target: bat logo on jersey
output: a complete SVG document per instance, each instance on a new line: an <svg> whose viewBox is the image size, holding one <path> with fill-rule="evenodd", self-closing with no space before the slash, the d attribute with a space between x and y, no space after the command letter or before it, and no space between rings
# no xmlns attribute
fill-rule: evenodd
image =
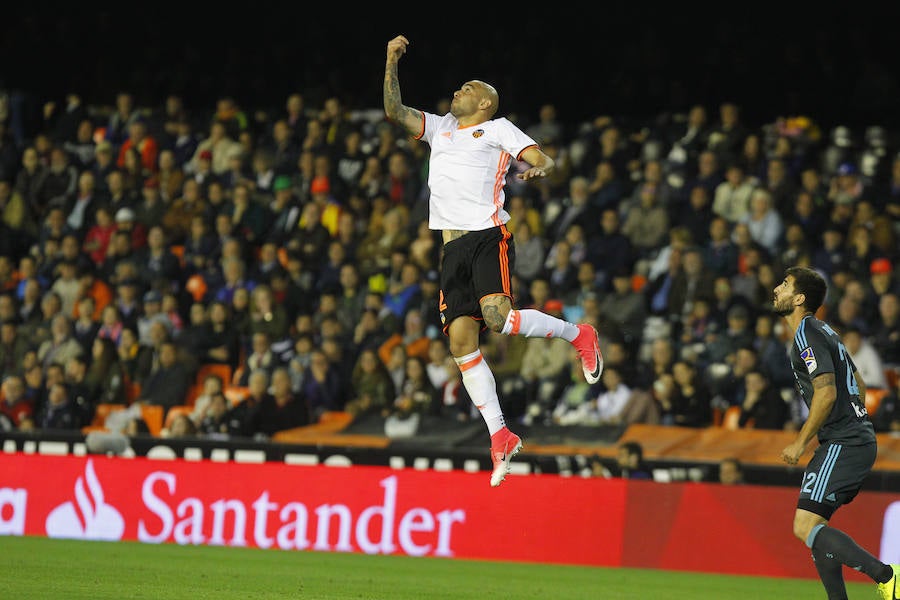
<svg viewBox="0 0 900 600"><path fill-rule="evenodd" d="M816 370L817 366L817 362L811 347L807 347L800 352L800 357L804 362L806 366L809 373L811 373Z"/></svg>
<svg viewBox="0 0 900 600"><path fill-rule="evenodd" d="M473 137L477 139L483 136L485 132L483 129L476 129L472 134Z"/></svg>

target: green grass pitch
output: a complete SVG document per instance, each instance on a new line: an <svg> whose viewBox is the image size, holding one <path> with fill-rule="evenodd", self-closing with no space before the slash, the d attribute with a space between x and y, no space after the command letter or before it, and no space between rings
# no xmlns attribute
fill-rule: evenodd
<svg viewBox="0 0 900 600"><path fill-rule="evenodd" d="M95 542L0 536L0 556L4 556L4 573L0 581L0 597L28 600L127 599L217 599L401 600L538 599L569 600L594 599L636 599L819 600L826 597L819 581L701 574L669 571L528 564L444 559L212 547ZM875 598L875 586L852 582L849 586L850 598Z"/></svg>

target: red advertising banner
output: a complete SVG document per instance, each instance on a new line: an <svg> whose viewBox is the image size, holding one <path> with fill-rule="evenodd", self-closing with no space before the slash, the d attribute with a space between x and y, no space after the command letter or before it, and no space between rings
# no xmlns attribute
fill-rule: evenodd
<svg viewBox="0 0 900 600"><path fill-rule="evenodd" d="M278 463L247 464L227 462L32 455L0 453L0 534L211 545L539 562L580 565L620 566L793 577L817 577L807 548L790 534L796 492L788 488L687 483L661 483L547 475L510 476L500 488L490 488L487 473L444 472L368 467L295 466ZM864 491L854 502L838 511L833 522L885 561L900 562L900 496ZM847 579L864 577L851 571Z"/></svg>

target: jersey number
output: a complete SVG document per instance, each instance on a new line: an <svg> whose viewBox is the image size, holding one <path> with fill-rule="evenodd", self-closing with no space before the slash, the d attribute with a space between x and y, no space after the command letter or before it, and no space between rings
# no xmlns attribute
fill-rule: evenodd
<svg viewBox="0 0 900 600"><path fill-rule="evenodd" d="M812 488L818 474L811 472L805 475L806 480L804 484L801 489L801 492L804 493L812 494Z"/></svg>
<svg viewBox="0 0 900 600"><path fill-rule="evenodd" d="M851 395L858 395L859 391L854 375L846 356L847 352L843 342L838 342L839 353L841 361L843 362L846 368L846 380L848 393Z"/></svg>

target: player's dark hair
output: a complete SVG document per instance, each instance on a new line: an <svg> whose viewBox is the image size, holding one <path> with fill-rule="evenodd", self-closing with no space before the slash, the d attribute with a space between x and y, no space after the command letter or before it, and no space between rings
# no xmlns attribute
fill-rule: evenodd
<svg viewBox="0 0 900 600"><path fill-rule="evenodd" d="M786 270L786 275L794 276L794 288L795 292L804 294L805 298L803 305L810 312L815 313L823 303L827 292L827 284L821 275L812 269L805 267L791 267Z"/></svg>
<svg viewBox="0 0 900 600"><path fill-rule="evenodd" d="M633 441L627 441L622 444L622 447L631 455L635 455L640 463L643 459L643 450L642 446L639 442Z"/></svg>

